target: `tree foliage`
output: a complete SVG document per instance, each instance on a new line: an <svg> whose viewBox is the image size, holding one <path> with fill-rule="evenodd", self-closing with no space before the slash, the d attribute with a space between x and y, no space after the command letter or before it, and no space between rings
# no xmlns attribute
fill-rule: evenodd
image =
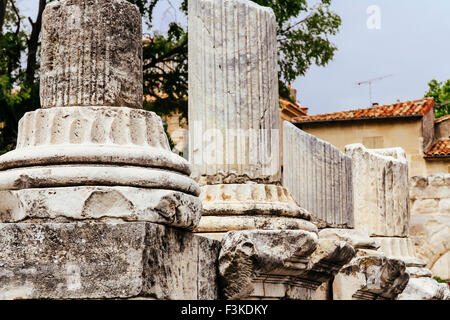
<svg viewBox="0 0 450 320"><path fill-rule="evenodd" d="M439 82L434 79L428 83L429 89L427 93L426 91L425 97L430 97L434 98L435 102L435 117L438 118L450 114L450 79L445 82Z"/></svg>
<svg viewBox="0 0 450 320"><path fill-rule="evenodd" d="M277 19L278 29L280 80L280 95L288 99L292 100L286 84L292 82L299 76L304 76L311 65L324 66L331 61L337 49L328 37L338 32L341 22L341 18L330 10L331 0L319 0L314 6L310 6L307 0L253 0L258 4L272 8ZM179 24L171 23L167 35L151 34L152 40L144 44L144 59L148 59L144 66L144 91L152 100L145 103L145 108L155 111L159 114L168 114L173 111L178 110L187 118L187 56L188 52L187 31ZM157 3L169 0L128 0L139 7L150 29L153 25L153 12ZM183 0L179 10L187 15L187 0Z"/></svg>
<svg viewBox="0 0 450 320"><path fill-rule="evenodd" d="M39 56L42 15L45 5L53 0L39 0L39 8L35 17L22 17L14 0L0 0L0 153L8 150L15 146L18 122L25 112L34 110L40 106L39 91ZM292 82L296 77L304 75L311 65L325 66L333 57L336 48L328 38L337 33L341 22L339 16L331 12L330 7L331 0L310 0L317 4L310 6L307 0L255 0L258 4L271 7L277 17L278 27L280 78L280 96L290 99L286 84ZM160 115L167 115L177 110L187 117L188 75L187 59L188 51L187 30L181 25L175 22L168 22L169 28L167 33L159 34L155 31L153 20L156 6L164 2L170 3L170 0L128 0L139 8L150 34L143 47L145 108L156 112ZM178 10L187 16L187 0L183 0Z"/></svg>
<svg viewBox="0 0 450 320"><path fill-rule="evenodd" d="M34 21L29 17L25 21L25 17L21 16L15 0L0 0L0 10L4 14L0 16L0 121L1 125L0 138L0 154L10 150L14 147L16 142L18 122L25 112L34 110L39 107L39 83L38 79L39 59L39 38L41 30L41 21L42 13L49 0L39 0L39 7L37 15ZM25 27L27 20L29 24L29 28L28 33ZM25 60L24 64L21 60Z"/></svg>

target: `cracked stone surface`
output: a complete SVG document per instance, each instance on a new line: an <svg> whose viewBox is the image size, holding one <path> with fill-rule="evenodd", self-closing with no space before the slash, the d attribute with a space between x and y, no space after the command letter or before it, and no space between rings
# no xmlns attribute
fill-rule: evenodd
<svg viewBox="0 0 450 320"><path fill-rule="evenodd" d="M295 200L314 215L319 222L320 227L345 228L353 228L354 224L353 207L352 162L350 157L341 152L331 144L301 130L291 123L283 121L283 145L289 147L283 148L283 184L292 194Z"/></svg>
<svg viewBox="0 0 450 320"><path fill-rule="evenodd" d="M272 9L260 6L250 1L242 0L213 1L205 0L191 0L189 4L189 125L190 129L189 158L193 165L193 176L200 184L241 183L248 181L271 184L279 183L281 179L280 151L279 147L280 123L278 95L277 23Z"/></svg>
<svg viewBox="0 0 450 320"><path fill-rule="evenodd" d="M201 213L201 202L197 197L180 192L171 190L124 187L81 186L77 187L45 188L0 191L0 222L41 221L69 221L99 219L106 220L110 218L125 221L143 221L159 223L189 229L195 228L199 224Z"/></svg>
<svg viewBox="0 0 450 320"><path fill-rule="evenodd" d="M367 149L361 144L352 144L345 146L346 154L352 158L353 185L354 195L354 215L355 229L367 232L369 236L392 237L408 237L410 216L409 207L408 166L404 150L400 148L380 149Z"/></svg>
<svg viewBox="0 0 450 320"><path fill-rule="evenodd" d="M52 2L47 5L42 18L42 41L40 95L43 108L75 106L115 106L137 108L142 108L142 27L140 12L136 6L124 0L68 0Z"/></svg>
<svg viewBox="0 0 450 320"><path fill-rule="evenodd" d="M229 232L224 236L219 257L219 268L221 289L225 299L285 299L308 300L315 298L315 292L321 284L328 281L338 272L340 268L351 260L355 254L354 248L346 242L333 240L318 240L316 234L299 230L253 230L249 231L237 231Z"/></svg>
<svg viewBox="0 0 450 320"><path fill-rule="evenodd" d="M196 236L191 233L151 223L9 223L0 225L0 299L104 299L127 298L182 299L203 300L217 299L218 294L216 265L220 246L219 242Z"/></svg>
<svg viewBox="0 0 450 320"><path fill-rule="evenodd" d="M406 287L410 278L404 262L400 260L388 258L381 253L374 255L370 254L357 256L341 269L334 279L333 286L333 300L350 300L354 299L359 300L395 299Z"/></svg>

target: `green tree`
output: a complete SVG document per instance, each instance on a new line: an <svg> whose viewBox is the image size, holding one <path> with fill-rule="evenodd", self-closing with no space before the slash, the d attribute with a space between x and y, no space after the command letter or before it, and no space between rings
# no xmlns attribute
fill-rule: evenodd
<svg viewBox="0 0 450 320"><path fill-rule="evenodd" d="M42 16L45 7L49 0L39 0L38 14L34 22L30 17L26 20L20 13L16 4L16 0L0 0L0 113L0 154L10 150L14 147L16 142L18 122L25 112L34 110L39 107L39 83L38 78L40 37ZM28 33L25 27L26 21L28 21L30 27ZM25 63L20 62L25 59Z"/></svg>
<svg viewBox="0 0 450 320"><path fill-rule="evenodd" d="M291 82L299 76L304 76L311 65L324 66L331 61L337 49L335 45L330 41L329 37L337 33L341 23L341 18L330 10L331 0L319 0L314 6L310 6L307 0L253 0L258 4L272 8L277 19L278 25L278 31L280 76L280 95L292 101L286 84ZM188 52L187 31L178 24L171 22L167 35L153 34L151 40L144 44L144 93L152 99L144 104L146 109L156 111L160 116L178 110L187 118L187 95L188 91L187 78L187 56ZM139 7L150 30L153 26L153 11L157 3L168 0L128 0ZM180 11L187 15L187 0L183 0L180 7Z"/></svg>
<svg viewBox="0 0 450 320"><path fill-rule="evenodd" d="M0 0L0 153L13 147L16 141L18 122L25 112L34 110L40 106L39 93L39 55L42 14L46 5L53 0L39 0L39 9L34 21L30 18L26 19L20 15L15 0ZM341 22L341 18L330 10L331 0L318 0L314 6L310 6L307 0L255 0L258 4L271 7L277 17L278 29L280 76L280 95L291 100L286 84L292 82L296 77L304 75L311 65L325 66L333 58L336 48L328 38L337 33ZM144 42L143 54L144 60L144 93L147 99L144 103L145 108L156 112L160 115L167 115L177 110L187 118L188 75L187 60L188 49L187 32L180 24L170 21L168 33L161 35L154 31L153 18L156 5L170 0L127 0L137 5L147 26L151 32L150 39ZM187 0L183 0L179 9L187 16ZM25 28L27 22L29 27Z"/></svg>
<svg viewBox="0 0 450 320"><path fill-rule="evenodd" d="M445 82L439 82L434 79L428 83L429 89L427 93L426 91L425 97L430 97L434 98L435 102L435 117L438 118L450 114L450 79Z"/></svg>

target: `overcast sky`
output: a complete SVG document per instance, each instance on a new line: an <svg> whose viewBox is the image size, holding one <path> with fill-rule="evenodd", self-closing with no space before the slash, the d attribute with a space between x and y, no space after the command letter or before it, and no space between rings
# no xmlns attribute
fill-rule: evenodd
<svg viewBox="0 0 450 320"><path fill-rule="evenodd" d="M330 39L339 47L334 59L325 67L312 67L304 77L300 77L292 85L298 92L297 98L302 107L308 107L311 114L370 107L368 85L357 86L355 83L393 74L391 76L372 83L373 102L383 104L421 98L427 90L427 83L434 78L440 81L450 79L450 43L449 39L450 27L450 0L333 0L332 9L342 17L342 24L339 34ZM166 0L156 7L154 20L155 26L162 32L166 31L168 22L175 20L185 25L186 20L183 14L178 11L180 0L171 0L171 7ZM23 16L35 17L38 0L17 0Z"/></svg>

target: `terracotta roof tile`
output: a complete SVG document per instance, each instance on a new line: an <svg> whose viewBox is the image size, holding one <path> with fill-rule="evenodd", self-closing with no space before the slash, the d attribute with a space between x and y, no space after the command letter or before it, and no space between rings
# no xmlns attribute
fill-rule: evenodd
<svg viewBox="0 0 450 320"><path fill-rule="evenodd" d="M448 115L446 115L439 118L435 120L435 123L440 123L445 121L450 120L450 114Z"/></svg>
<svg viewBox="0 0 450 320"><path fill-rule="evenodd" d="M326 121L345 120L368 119L381 119L402 117L415 116L422 116L428 113L434 106L434 98L424 98L424 99L402 102L394 104L378 106L364 109L360 109L345 111L332 113L304 116L293 119L293 122L317 122Z"/></svg>
<svg viewBox="0 0 450 320"><path fill-rule="evenodd" d="M427 158L433 158L450 157L450 139L442 139L438 141L429 149L429 151L425 153L424 157Z"/></svg>

